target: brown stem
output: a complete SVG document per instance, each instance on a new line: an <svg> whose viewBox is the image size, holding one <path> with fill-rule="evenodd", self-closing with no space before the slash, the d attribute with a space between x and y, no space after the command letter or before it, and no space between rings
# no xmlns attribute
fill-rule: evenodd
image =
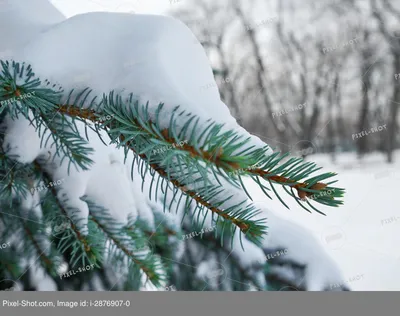
<svg viewBox="0 0 400 316"><path fill-rule="evenodd" d="M95 111L90 109L78 108L74 106L64 105L60 106L59 106L57 111L62 114L65 114L69 116L77 117L95 122L97 122L98 118Z"/></svg>
<svg viewBox="0 0 400 316"><path fill-rule="evenodd" d="M113 235L108 233L107 229L96 219L92 216L92 221L97 224L98 227L114 242L116 246L120 249L130 258L131 258L134 263L138 265L149 278L150 280L156 275L147 267L146 267L142 261L135 258L134 259L134 254L123 245L122 245L120 241L113 236Z"/></svg>
<svg viewBox="0 0 400 316"><path fill-rule="evenodd" d="M57 197L57 193L54 186L51 186L50 189L52 193L56 199L56 202L59 207L64 215L69 219L71 225L71 228L75 233L79 241L83 243L85 250L88 253L91 249L86 239L82 235L72 220L70 220L67 213L61 204ZM110 237L117 246L126 254L137 264L139 265L149 278L155 276L148 268L144 266L142 262L134 258L132 253L127 249L117 240L111 237ZM43 173L47 180L51 180L50 179L49 175L43 170L38 162L35 162L35 167ZM93 216L92 221L98 225L105 233L106 231L105 227L98 222Z"/></svg>
<svg viewBox="0 0 400 316"><path fill-rule="evenodd" d="M258 168L250 170L246 169L246 171L256 174L265 179L267 179L273 181L282 185L285 184L295 184L296 185L292 185L292 188L296 189L299 197L300 199L305 200L306 198L311 196L315 194L316 193L307 192L301 189L306 187L309 185L306 183L301 183L297 182L285 177L276 175L272 175L268 172ZM318 182L311 186L310 189L319 191L325 188L327 185L323 183Z"/></svg>
<svg viewBox="0 0 400 316"><path fill-rule="evenodd" d="M23 224L24 228L24 230L30 239L39 255L41 259L49 270L53 269L53 264L52 262L44 253L34 237L33 234L25 224Z"/></svg>
<svg viewBox="0 0 400 316"><path fill-rule="evenodd" d="M220 168L225 170L228 169L225 165L229 165L230 172L240 170L239 164L232 162L224 161L223 156L223 147L211 153L204 150L199 151L189 144L185 143L183 146L175 147L179 150L182 150L190 153L191 156L215 163ZM287 184L295 184L292 187L297 190L299 198L303 200L314 194L303 190L301 190L309 185L306 183L293 181L292 179L281 176L273 175L269 172L259 169L244 169L245 171L262 177L263 178L268 179L282 185ZM74 116L90 120L94 122L100 122L94 110L83 109L79 109L73 106L63 105L59 107L59 112L70 116ZM176 141L170 136L168 129L163 129L162 134L164 138L162 140L167 142L171 145L175 144ZM318 190L324 189L327 185L323 183L316 183L309 189ZM153 164L152 166L158 173L160 168L160 167ZM121 142L125 139L123 135L120 136ZM166 172L163 170L162 176L166 176ZM140 158L147 159L143 154ZM141 125L136 120L134 124ZM205 204L209 204L206 202L201 204L207 207ZM198 196L195 201L198 201ZM177 187L184 187L181 185ZM192 193L197 196L195 192ZM225 213L223 217L227 216ZM130 149L134 151L132 147Z"/></svg>
<svg viewBox="0 0 400 316"><path fill-rule="evenodd" d="M189 190L186 186L182 184L176 179L169 177L170 182L179 189L187 195L191 197L197 202L207 208L214 213L218 215L231 222L240 228L243 233L246 233L249 229L249 225L240 220L237 219L225 213L221 210L217 208L212 206L211 204L206 201L194 191ZM163 168L156 164L152 163L149 165L164 178L168 178L168 174ZM147 159L146 154L139 154L138 156L145 160ZM127 144L131 150L137 154L134 149L130 145L128 141ZM119 139L124 143L125 138L122 134Z"/></svg>
<svg viewBox="0 0 400 316"><path fill-rule="evenodd" d="M87 254L88 254L90 258L94 259L90 253L91 249L91 248L86 239L80 232L79 230L72 220L69 218L68 213L63 206L57 197L57 192L54 186L50 186L50 190L56 201L57 206L59 207L62 213L69 221L72 229L76 235L78 240L84 245L84 249ZM41 168L40 164L36 161L34 163L36 169L40 171L48 181L50 183L51 179L49 175Z"/></svg>

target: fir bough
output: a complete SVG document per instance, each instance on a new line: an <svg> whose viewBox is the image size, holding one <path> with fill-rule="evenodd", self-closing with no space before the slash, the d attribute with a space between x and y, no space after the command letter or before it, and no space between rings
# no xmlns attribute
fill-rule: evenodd
<svg viewBox="0 0 400 316"><path fill-rule="evenodd" d="M177 208L184 207L184 212L189 214L193 227L203 227L207 214L211 214L217 228L213 234L212 242L218 239L221 249L238 228L249 239L257 244L267 231L265 219L253 219L262 213L246 199L233 205L228 204L234 195L223 183L229 183L232 187L243 190L251 200L243 179L247 177L255 181L266 195L271 198L271 192L286 206L285 202L274 186L279 185L304 209L321 213L312 202L335 207L340 205L344 190L333 186L335 173L316 173L320 169L313 163L278 153L268 154L269 148L246 147L248 140L236 131L224 130L222 125L209 119L205 124L200 124L200 118L177 106L170 114L169 126L161 126L160 118L164 113L164 104L160 104L152 116L148 104L140 104L131 93L127 99L113 92L105 92L102 98L91 97L91 89L84 89L77 94L73 91L67 92L46 80L42 82L35 74L30 66L12 61L1 61L0 88L0 115L2 120L7 113L12 120L22 116L31 122L41 139L41 146L54 146L56 156L68 162L68 167L86 170L91 166L93 149L88 146L87 136L79 133L76 122L80 121L100 135L100 131L106 131L110 139L102 142L123 148L125 155L134 154L132 169L136 167L143 180L150 174L151 183L149 193L150 199L158 200L163 195L163 211L172 211L172 204ZM7 212L1 213L2 224L8 228L2 233L11 235L21 229L27 241L20 250L38 254L43 268L54 277L59 271L58 265L65 259L71 268L93 263L100 270L106 265L128 270L122 289L138 289L141 285L139 280L142 274L156 286L160 286L169 278L165 273L168 262L165 257L159 255L168 244L168 236L181 234L161 225L154 233L140 221L125 226L116 222L106 209L92 201L87 201L90 211L88 222L88 232L82 231L80 214L73 209L68 209L66 201L60 200L56 187L51 187L41 198L39 205L43 216L32 219L17 213L14 217L7 218ZM24 199L37 181L50 182L52 177L43 169L40 159L29 165L18 164L3 151L0 155L1 170L0 193L2 209L14 214L15 201ZM17 259L10 254L2 258L0 265L14 275L18 269L13 266ZM258 280L253 280L253 286L260 286ZM169 148L165 152L159 148ZM20 97L29 94L29 98ZM172 276L172 270L167 268Z"/></svg>

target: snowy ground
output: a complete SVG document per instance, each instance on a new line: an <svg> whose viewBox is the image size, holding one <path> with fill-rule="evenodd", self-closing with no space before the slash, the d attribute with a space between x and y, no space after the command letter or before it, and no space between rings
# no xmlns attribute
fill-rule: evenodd
<svg viewBox="0 0 400 316"><path fill-rule="evenodd" d="M352 290L400 290L400 193L398 192L400 177L400 150L396 156L396 163L391 165L385 164L385 157L380 154L369 155L362 163L358 162L354 154L341 154L336 165L332 164L329 157L324 155L314 155L309 158L325 168L320 171L328 171L337 172L339 181L336 186L346 188L345 204L339 208L319 207L319 209L324 210L327 216L322 216L316 213L310 214L298 206L295 201L288 200L291 209L287 210L277 199L270 200L258 189L256 184L250 181L248 185L253 189L253 201L264 201L276 212L304 226L312 231L342 270L348 285ZM282 196L286 196L283 191Z"/></svg>

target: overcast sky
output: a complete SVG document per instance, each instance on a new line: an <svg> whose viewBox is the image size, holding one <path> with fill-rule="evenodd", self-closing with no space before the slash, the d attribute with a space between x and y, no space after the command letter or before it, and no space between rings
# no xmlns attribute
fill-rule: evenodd
<svg viewBox="0 0 400 316"><path fill-rule="evenodd" d="M50 0L54 5L68 17L79 13L95 11L131 12L157 14L167 14L169 9L173 6L180 6L186 0Z"/></svg>

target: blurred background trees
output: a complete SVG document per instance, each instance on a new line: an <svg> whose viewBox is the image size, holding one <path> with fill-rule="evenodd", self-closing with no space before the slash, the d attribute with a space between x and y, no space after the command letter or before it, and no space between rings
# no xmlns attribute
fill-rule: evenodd
<svg viewBox="0 0 400 316"><path fill-rule="evenodd" d="M215 70L215 74L223 100L229 105L233 114L244 127L278 149L303 157L316 153L329 153L334 163L337 152L356 152L360 159L370 152L381 151L389 163L394 161L393 151L399 147L398 125L400 97L400 2L393 0L223 0L216 1L202 0L183 0L171 5L174 15L185 22L204 45ZM198 89L217 89L211 86Z"/></svg>

